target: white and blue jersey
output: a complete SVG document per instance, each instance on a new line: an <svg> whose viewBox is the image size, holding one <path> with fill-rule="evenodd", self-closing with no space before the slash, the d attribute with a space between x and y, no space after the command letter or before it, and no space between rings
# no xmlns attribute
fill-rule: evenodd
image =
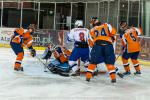
<svg viewBox="0 0 150 100"><path fill-rule="evenodd" d="M68 40L71 41L75 41L75 43L78 42L83 43L81 42L85 43L86 42L87 43L89 36L89 30L86 28L76 28L72 29L68 35Z"/></svg>
<svg viewBox="0 0 150 100"><path fill-rule="evenodd" d="M86 28L75 28L71 30L70 33L69 35L68 33L68 38L70 41L74 41L74 47L72 51L71 56L69 58L69 64L72 68L76 66L77 69L77 63L76 63L78 59L82 59L80 60L86 63L87 61L88 63L89 57L89 48L88 44L89 34L89 30Z"/></svg>

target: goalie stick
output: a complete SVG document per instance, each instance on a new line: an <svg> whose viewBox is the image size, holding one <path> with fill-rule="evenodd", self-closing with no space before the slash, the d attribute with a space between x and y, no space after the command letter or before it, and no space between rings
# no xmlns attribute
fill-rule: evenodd
<svg viewBox="0 0 150 100"><path fill-rule="evenodd" d="M34 57L37 59L38 59L38 61L44 65L44 68L47 68L47 64L46 64L37 56Z"/></svg>

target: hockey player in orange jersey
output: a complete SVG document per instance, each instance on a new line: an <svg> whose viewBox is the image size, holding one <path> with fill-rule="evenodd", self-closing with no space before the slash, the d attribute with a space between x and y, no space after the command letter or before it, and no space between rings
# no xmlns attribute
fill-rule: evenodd
<svg viewBox="0 0 150 100"><path fill-rule="evenodd" d="M10 44L12 49L17 56L14 67L14 70L18 71L22 70L20 71L23 71L23 67L21 65L24 55L24 53L23 46L27 46L30 52L31 52L31 56L33 56L33 58L36 54L36 52L34 48L33 50L32 44L33 40L31 35L34 31L35 30L35 26L31 24L32 25L29 25L27 32L24 33L24 29L22 28L17 28L14 32L14 33L11 38Z"/></svg>
<svg viewBox="0 0 150 100"><path fill-rule="evenodd" d="M90 28L92 28L96 26L100 26L101 24L101 23L97 17L92 17L90 20ZM117 75L121 78L123 78L124 75L123 74L119 72L119 68L115 66L116 67L115 70ZM93 39L91 38L87 41L89 42L89 46L92 48L94 46ZM99 57L99 63L103 63L104 61L102 56L100 59ZM96 72L95 70L94 75L97 75L98 73L98 69L96 69ZM115 42L116 38L115 40L115 37L112 37L112 41Z"/></svg>
<svg viewBox="0 0 150 100"><path fill-rule="evenodd" d="M94 46L92 48L90 55L91 56L90 60L90 64L89 64L86 76L86 81L90 81L90 79L91 79L96 66L99 62L99 61L102 57L106 65L110 75L111 81L113 83L117 82L116 81L116 76L114 62L115 64L115 58L114 49L112 44L113 42L112 38L114 38L115 33L116 35L116 30L109 24L108 23L104 23L99 26L95 26L95 27L91 29L90 34L93 40L94 44Z"/></svg>
<svg viewBox="0 0 150 100"><path fill-rule="evenodd" d="M140 42L138 36L140 36L142 34L141 29L131 26L130 29L126 24L126 27L123 27L121 26L125 31L123 35L122 34L122 39L124 50L122 51L124 51L122 55L122 60L124 67L125 71L126 72L122 74L126 75L130 75L131 74L129 65L128 60L130 57L131 59L131 60L136 71L134 74L141 74L140 67L138 60L137 61L139 53L141 48L140 46Z"/></svg>

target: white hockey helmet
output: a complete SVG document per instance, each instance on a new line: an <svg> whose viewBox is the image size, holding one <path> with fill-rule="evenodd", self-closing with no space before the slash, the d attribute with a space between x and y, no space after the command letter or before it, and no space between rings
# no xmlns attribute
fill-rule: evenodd
<svg viewBox="0 0 150 100"><path fill-rule="evenodd" d="M83 26L83 21L81 20L77 20L75 23L75 27Z"/></svg>

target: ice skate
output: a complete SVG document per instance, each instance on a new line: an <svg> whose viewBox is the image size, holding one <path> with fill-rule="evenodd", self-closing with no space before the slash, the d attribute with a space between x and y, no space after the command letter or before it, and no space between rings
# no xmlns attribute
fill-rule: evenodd
<svg viewBox="0 0 150 100"><path fill-rule="evenodd" d="M24 71L23 68L24 67L19 67L21 68L14 68L15 71Z"/></svg>
<svg viewBox="0 0 150 100"><path fill-rule="evenodd" d="M95 72L94 70L93 77L98 75L98 70L96 70Z"/></svg>
<svg viewBox="0 0 150 100"><path fill-rule="evenodd" d="M90 78L86 78L86 81L89 82L90 82Z"/></svg>
<svg viewBox="0 0 150 100"><path fill-rule="evenodd" d="M71 70L69 75L72 76L80 76L80 69L74 72Z"/></svg>
<svg viewBox="0 0 150 100"><path fill-rule="evenodd" d="M114 80L111 80L111 83L116 83L116 79L112 79Z"/></svg>
<svg viewBox="0 0 150 100"><path fill-rule="evenodd" d="M135 73L134 71L134 75L141 75L141 71L136 71Z"/></svg>
<svg viewBox="0 0 150 100"><path fill-rule="evenodd" d="M121 78L125 77L123 76L125 75L121 73L117 73L117 75Z"/></svg>
<svg viewBox="0 0 150 100"><path fill-rule="evenodd" d="M132 73L129 71L125 72L122 74L125 76L126 75L130 75Z"/></svg>

